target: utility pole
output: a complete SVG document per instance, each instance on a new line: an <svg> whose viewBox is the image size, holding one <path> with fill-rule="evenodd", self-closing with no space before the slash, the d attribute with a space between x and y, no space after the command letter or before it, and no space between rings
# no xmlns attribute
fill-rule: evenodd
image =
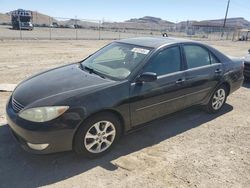
<svg viewBox="0 0 250 188"><path fill-rule="evenodd" d="M226 11L224 20L222 33L221 37L223 37L224 33L224 31L226 23L228 11L230 3L230 0L228 0Z"/></svg>

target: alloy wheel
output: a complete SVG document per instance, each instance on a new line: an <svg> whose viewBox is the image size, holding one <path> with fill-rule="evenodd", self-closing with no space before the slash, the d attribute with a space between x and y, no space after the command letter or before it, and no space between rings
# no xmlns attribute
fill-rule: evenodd
<svg viewBox="0 0 250 188"><path fill-rule="evenodd" d="M225 101L226 95L226 93L224 89L222 88L221 88L217 90L214 94L212 102L212 106L214 110L217 110L221 108Z"/></svg>
<svg viewBox="0 0 250 188"><path fill-rule="evenodd" d="M100 121L96 123L89 128L84 138L84 145L87 150L92 153L100 153L104 151L110 147L114 141L116 135L116 131L115 127L112 122L106 121Z"/></svg>

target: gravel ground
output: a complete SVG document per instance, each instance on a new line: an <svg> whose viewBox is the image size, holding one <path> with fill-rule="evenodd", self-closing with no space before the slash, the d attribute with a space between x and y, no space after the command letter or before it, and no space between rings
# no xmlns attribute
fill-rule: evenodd
<svg viewBox="0 0 250 188"><path fill-rule="evenodd" d="M72 152L66 152L55 154L38 156L27 153L20 148L13 138L6 123L4 108L7 100L11 93L7 92L0 92L0 187L36 187L40 186L55 187L214 187L249 187L250 181L250 83L244 83L243 87L230 96L225 107L220 114L209 115L198 108L191 108L153 122L151 126L123 137L117 146L108 154L102 158L92 160L81 158ZM108 43L108 41L16 41L1 40L0 45L0 83L18 83L25 78L38 72L68 63L79 61L96 50ZM246 42L210 41L210 44L231 56L243 56L246 52L250 45Z"/></svg>

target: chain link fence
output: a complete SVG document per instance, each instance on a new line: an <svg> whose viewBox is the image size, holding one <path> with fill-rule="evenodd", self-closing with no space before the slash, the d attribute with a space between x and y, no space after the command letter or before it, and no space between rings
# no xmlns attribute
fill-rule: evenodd
<svg viewBox="0 0 250 188"><path fill-rule="evenodd" d="M116 22L100 20L94 20L80 19L76 17L72 18L50 17L39 13L33 12L32 22L34 27L32 30L25 30L21 29L17 30L12 29L11 22L0 22L0 39L16 39L61 40L110 40L143 36L161 36L165 34L172 37L180 37L204 40L235 40L237 36L237 30L233 28L228 28L205 26L195 26L183 24L162 24L160 25L156 23L130 22Z"/></svg>

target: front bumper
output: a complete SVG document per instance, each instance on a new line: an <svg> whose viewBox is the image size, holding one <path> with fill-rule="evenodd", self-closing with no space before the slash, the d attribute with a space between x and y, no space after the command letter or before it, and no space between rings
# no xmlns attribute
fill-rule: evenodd
<svg viewBox="0 0 250 188"><path fill-rule="evenodd" d="M6 109L7 118L7 122L11 129L13 134L24 150L37 154L45 154L63 151L71 150L72 148L73 139L75 131L82 121L81 117L78 112L79 111L74 110L70 110L70 109L57 119L48 122L42 123L38 123L27 121L19 117L12 108L11 103L12 102L8 102ZM36 150L31 148L27 143L36 144L49 144L45 149L41 150Z"/></svg>
<svg viewBox="0 0 250 188"><path fill-rule="evenodd" d="M31 25L21 25L20 28L24 30L32 30L33 28L33 26Z"/></svg>

